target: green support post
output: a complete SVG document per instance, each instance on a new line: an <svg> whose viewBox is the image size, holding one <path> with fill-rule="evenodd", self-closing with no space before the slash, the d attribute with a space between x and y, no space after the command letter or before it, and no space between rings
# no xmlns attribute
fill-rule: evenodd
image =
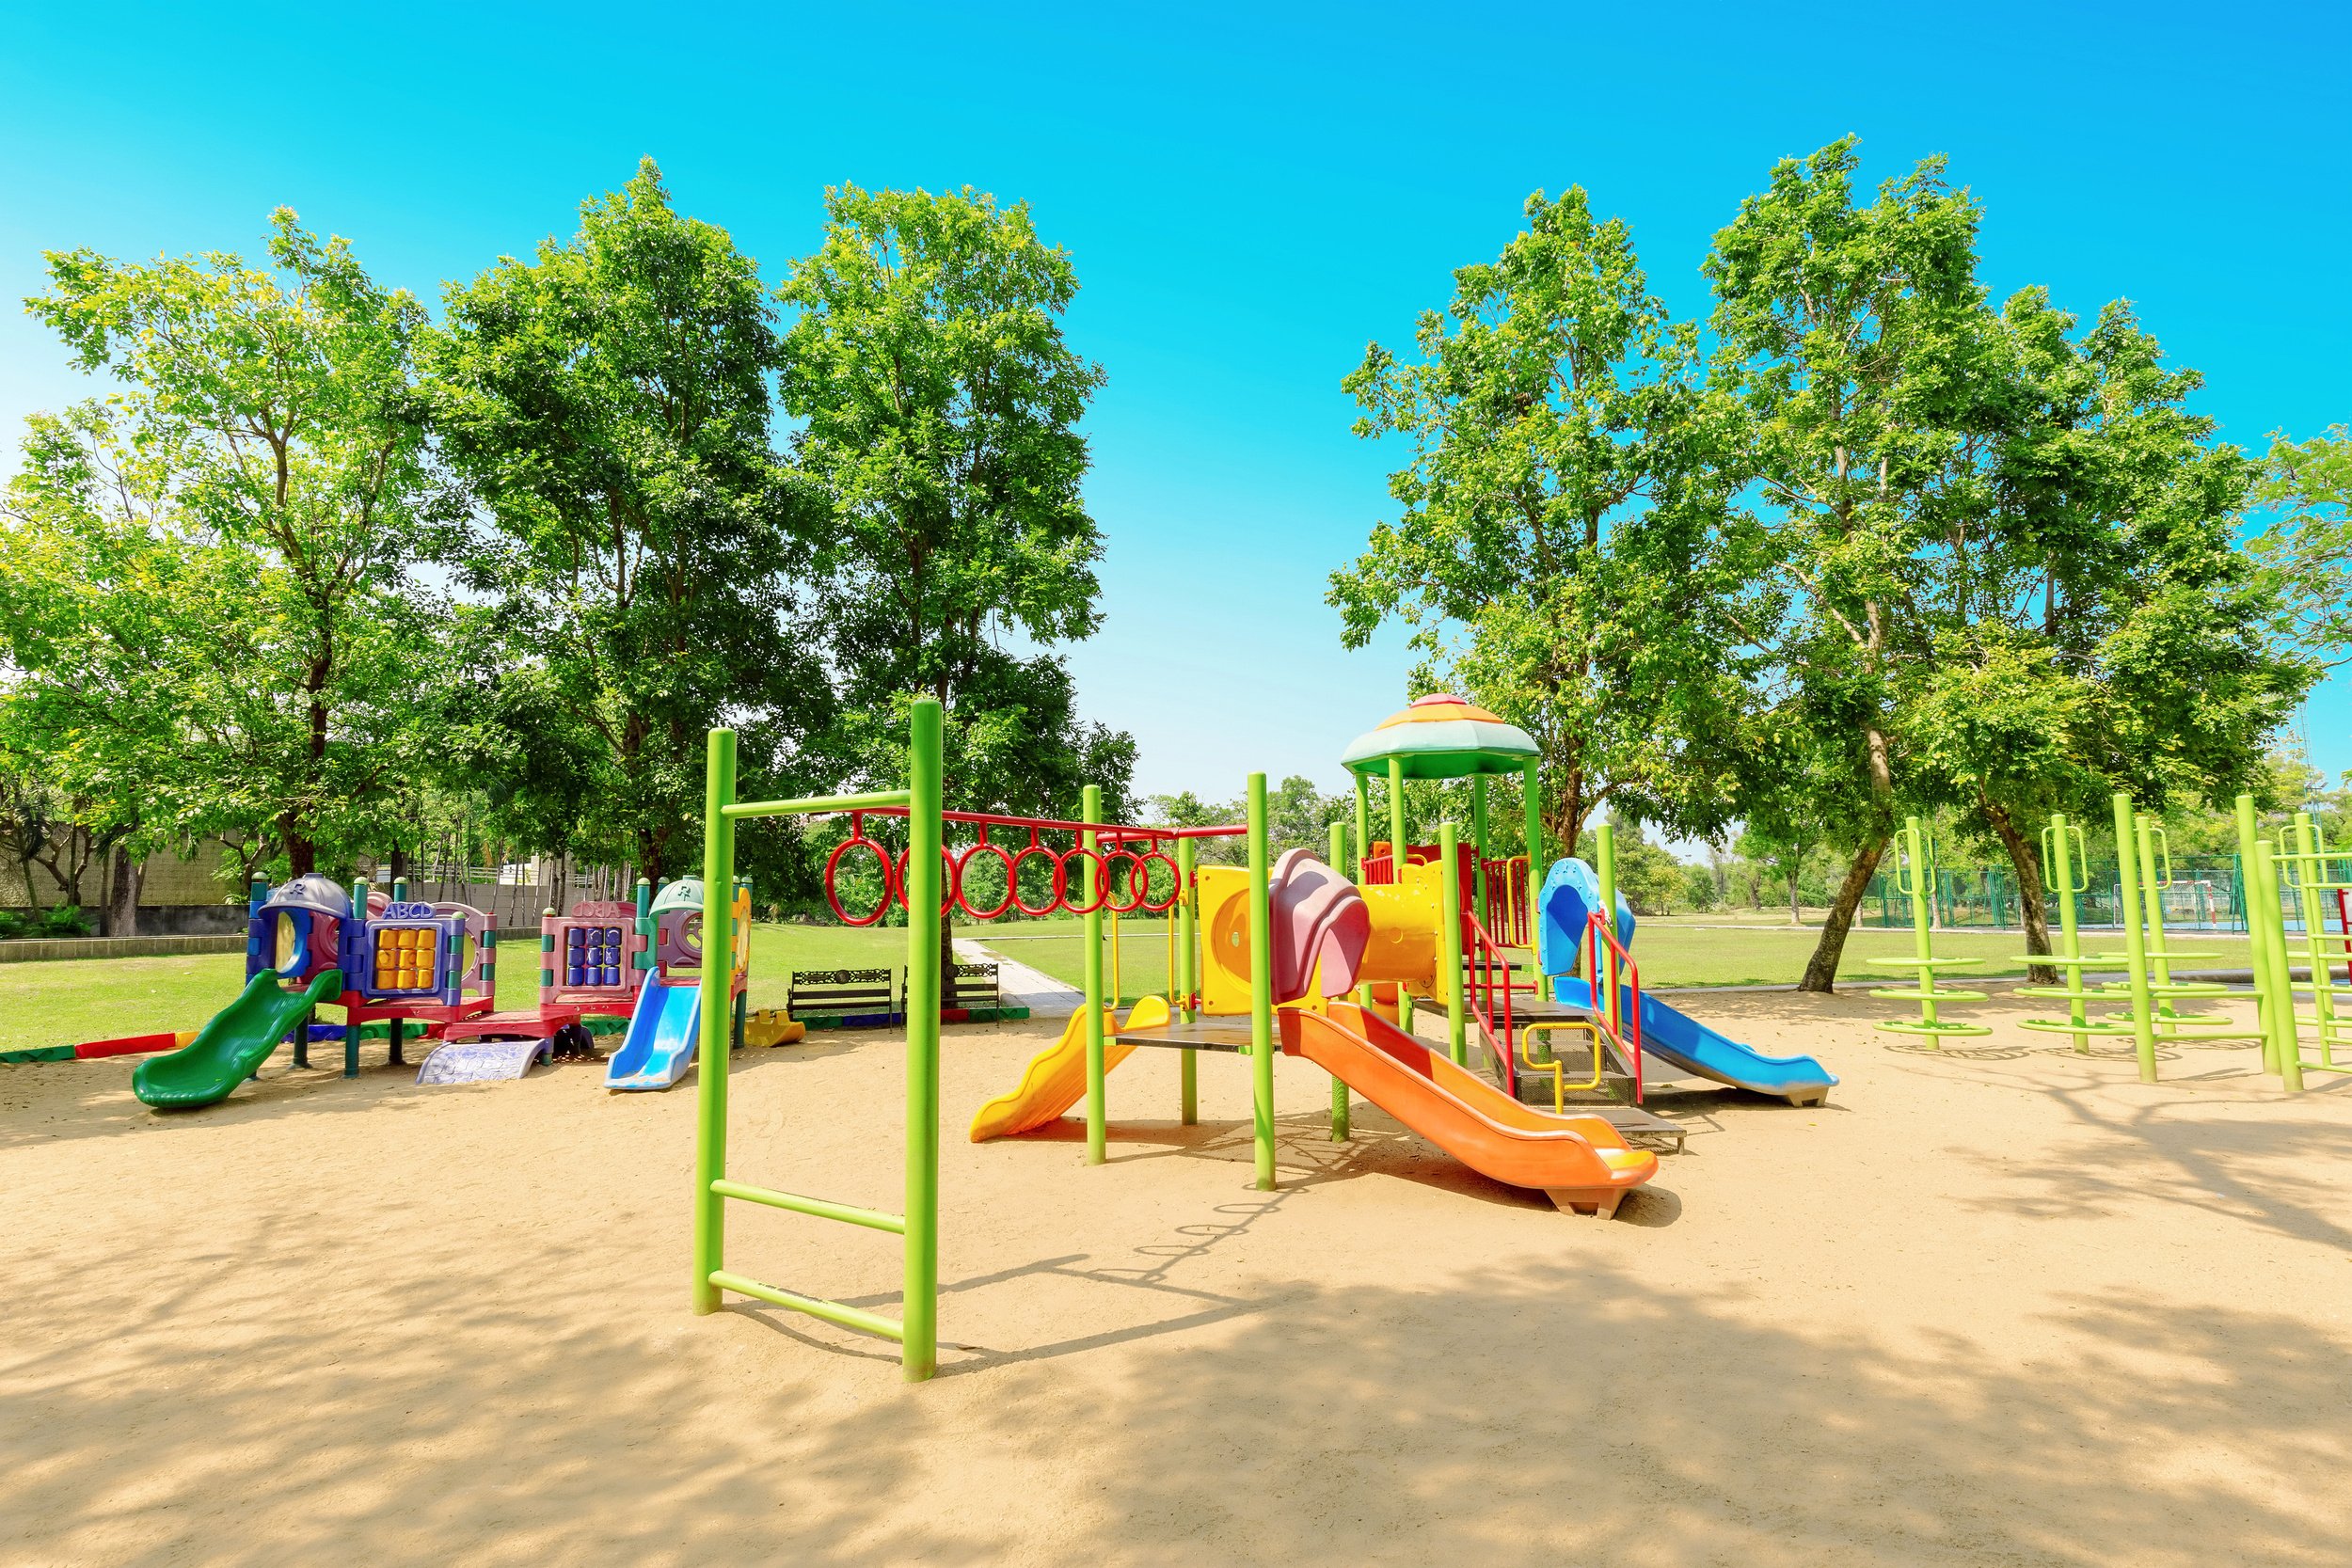
<svg viewBox="0 0 2352 1568"><path fill-rule="evenodd" d="M1178 840L1176 852L1179 882L1179 945L1182 975L1179 1015L1185 1024L1197 1021L1194 1003L1199 991L1199 960L1196 942L1197 895L1194 886L1197 841L1188 837ZM1198 1052L1186 1050L1178 1052L1180 1077L1180 1124L1192 1127L1198 1123Z"/></svg>
<svg viewBox="0 0 2352 1568"><path fill-rule="evenodd" d="M540 943L541 957L540 985L543 998L555 985L554 958L555 939L547 923L556 917L556 910L550 905L543 908ZM644 886L641 881L641 894Z"/></svg>
<svg viewBox="0 0 2352 1568"><path fill-rule="evenodd" d="M910 712L907 1024L904 1225L902 1304L902 1377L909 1382L928 1380L936 1369L941 1001L941 884L944 777L941 704L928 699L916 702ZM1089 1065L1099 1094L1100 1037L1098 1011ZM1099 806L1099 790L1089 785L1087 798L1089 819Z"/></svg>
<svg viewBox="0 0 2352 1568"><path fill-rule="evenodd" d="M2018 1027L2029 1031L2071 1036L2076 1053L2089 1053L2090 1036L2112 1036L2130 1033L2128 1024L2090 1018L2087 1006L2097 996L2085 986L2082 976L2085 965L2107 960L2082 955L2077 897L2088 886L2088 856L2074 853L2082 839L2080 827L2056 812L2042 832L2042 867L2046 886L2058 896L2062 950L2054 955L2022 955L2028 964L2042 964L2064 971L2064 982L2057 986L2024 986L2017 989L2017 995L2065 1000L2070 1006L2066 1020L2023 1020Z"/></svg>
<svg viewBox="0 0 2352 1568"><path fill-rule="evenodd" d="M1275 1048L1271 965L1272 954L1265 774L1259 772L1248 776L1248 848L1250 887L1251 1023L1251 1067L1256 1187L1263 1192L1275 1190L1275 1166L1272 1059Z"/></svg>
<svg viewBox="0 0 2352 1568"><path fill-rule="evenodd" d="M2118 847L2118 875L2122 885L2118 917L2122 929L2134 1036L2141 1082L2157 1082L2154 1026L2144 933L2141 927L2141 899L2135 845L2135 816L2129 795L2119 791L2112 796L2113 825Z"/></svg>
<svg viewBox="0 0 2352 1568"><path fill-rule="evenodd" d="M723 1201L712 1184L725 1178L728 1091L727 1007L732 929L731 887L735 850L735 819L723 810L736 801L737 737L733 730L714 729L708 733L705 820L703 950L707 957L701 968L697 1069L697 1138L694 1180L692 1311L700 1315L715 1311L720 1304L719 1290L710 1276L722 1268L723 1254Z"/></svg>
<svg viewBox="0 0 2352 1568"><path fill-rule="evenodd" d="M1355 795L1355 839L1357 855L1353 879L1359 889L1368 886L1366 862L1371 852L1371 820L1369 805L1369 780L1362 772L1354 774ZM1359 985L1356 995L1357 1003L1369 1013L1374 1007L1373 987L1368 983Z"/></svg>
<svg viewBox="0 0 2352 1568"><path fill-rule="evenodd" d="M1331 1085L1331 1140L1346 1141L1351 1135L1351 1104L1346 1084L1335 1075ZM1345 876L1345 828L1343 823L1335 822L1330 825L1328 835L1329 864L1338 875ZM1183 1053L1187 1058L1194 1053Z"/></svg>
<svg viewBox="0 0 2352 1568"><path fill-rule="evenodd" d="M1449 1057L1458 1066L1468 1065L1466 1020L1463 989L1463 944L1460 896L1461 893L1454 826L1443 821L1438 831L1441 890L1441 930L1440 961L1444 967L1444 995L1447 1020Z"/></svg>
<svg viewBox="0 0 2352 1568"><path fill-rule="evenodd" d="M389 1064L392 1066L404 1066L405 1019L394 1018L388 1021ZM397 878L391 883L390 901L394 903L407 902L408 890L406 878Z"/></svg>
<svg viewBox="0 0 2352 1568"><path fill-rule="evenodd" d="M1538 763L1530 760L1523 771L1524 829L1529 863L1528 894L1531 904L1548 868L1542 824L1542 797ZM1573 854L1575 848L1571 844L1565 852Z"/></svg>
<svg viewBox="0 0 2352 1568"><path fill-rule="evenodd" d="M1400 883L1404 880L1404 870L1406 861L1406 823L1404 782L1401 758L1391 755L1387 762L1389 788L1388 808L1391 839L1391 880Z"/></svg>
<svg viewBox="0 0 2352 1568"><path fill-rule="evenodd" d="M1472 910L1474 918L1483 926L1488 909L1486 863L1487 853L1487 776L1482 772L1471 775Z"/></svg>
<svg viewBox="0 0 2352 1568"><path fill-rule="evenodd" d="M1107 896L1106 879L1097 877L1094 859L1081 859L1088 869L1089 909L1083 918L1083 973L1086 1012L1087 1140L1086 1164L1100 1164L1106 1161L1105 1038L1103 1019L1104 1006L1102 903ZM1101 786L1088 784L1082 791L1081 821L1093 824L1101 819ZM1081 846L1099 854L1100 835L1090 829L1081 833Z"/></svg>
<svg viewBox="0 0 2352 1568"><path fill-rule="evenodd" d="M2253 796L2249 792L2237 795L2233 802L2259 1022L2262 1033L2265 1072L2281 1074L2280 1021L2293 1027L2293 1001L2291 992L2282 997L2274 990L2273 945L2283 932L2273 927L2279 925L2279 906L2275 897L2265 907L2260 895L2260 878L2256 867L2257 850L2262 841Z"/></svg>

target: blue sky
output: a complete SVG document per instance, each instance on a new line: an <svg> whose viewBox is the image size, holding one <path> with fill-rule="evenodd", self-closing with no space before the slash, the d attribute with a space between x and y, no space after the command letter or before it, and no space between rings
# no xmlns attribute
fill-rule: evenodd
<svg viewBox="0 0 2352 1568"><path fill-rule="evenodd" d="M657 156L681 209L725 226L773 275L817 242L825 184L974 186L1031 202L1043 234L1072 250L1085 288L1068 333L1110 376L1092 416L1090 505L1108 535L1104 631L1071 653L1089 714L1137 735L1140 787L1232 797L1252 768L1341 784L1340 749L1403 700L1402 638L1344 654L1323 585L1388 509L1383 478L1398 456L1354 439L1339 381L1372 338L1402 343L1417 310L1443 302L1453 266L1492 256L1515 230L1526 193L1578 183L1632 226L1656 290L1686 316L1703 313L1706 245L1777 160L1855 132L1873 180L1938 151L1985 205L1984 275L1997 293L2039 282L2078 312L2127 295L2177 359L2206 372L2202 407L2241 443L2352 420L2352 302L2345 290L2352 7L2308 5L1897 8L1363 6L1319 8L646 7L106 8L101 36L79 8L0 8L0 299L38 289L40 248L87 245L127 256L217 247L255 250L269 209L290 203L312 227L348 236L377 276L424 293L573 225L577 203ZM54 341L14 309L0 310L0 431L83 392ZM2315 761L2352 769L2352 682L2335 681L2305 719Z"/></svg>

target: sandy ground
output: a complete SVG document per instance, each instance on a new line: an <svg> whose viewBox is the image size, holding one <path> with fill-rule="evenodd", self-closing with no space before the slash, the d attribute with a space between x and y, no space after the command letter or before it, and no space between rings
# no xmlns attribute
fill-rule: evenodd
<svg viewBox="0 0 2352 1568"><path fill-rule="evenodd" d="M1353 1144L1327 1139L1327 1078L1283 1061L1281 1192L1250 1191L1244 1063L1205 1059L1200 1128L1176 1127L1173 1056L1145 1051L1114 1077L1112 1164L1087 1170L1075 1131L975 1148L961 1131L1051 1026L949 1033L942 1378L902 1386L889 1347L748 1303L699 1320L686 1309L692 1090L610 1099L584 1066L506 1085L427 1090L379 1066L358 1081L278 1069L220 1108L164 1118L135 1103L127 1062L0 1068L8 1332L0 1350L0 1560L9 1563L820 1563L2135 1564L2351 1562L2352 1085L2284 1099L2240 1047L2169 1051L2160 1087L2139 1086L2128 1062L2005 1029L1975 1050L1931 1056L1868 1031L1884 1004L1752 993L1710 999L1702 1014L1767 1047L1817 1050L1846 1080L1824 1110L1712 1093L1661 1101L1692 1122L1689 1149L1608 1224L1483 1181L1359 1104ZM896 1208L900 1049L872 1035L748 1054L736 1068L735 1171L743 1179ZM895 1243L879 1234L735 1205L730 1265L793 1287L893 1307Z"/></svg>

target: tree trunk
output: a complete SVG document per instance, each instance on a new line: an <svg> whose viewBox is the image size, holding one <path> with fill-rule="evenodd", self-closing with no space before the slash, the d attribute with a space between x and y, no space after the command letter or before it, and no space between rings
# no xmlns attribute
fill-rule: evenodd
<svg viewBox="0 0 2352 1568"><path fill-rule="evenodd" d="M108 881L108 895L105 907L102 913L102 934L111 937L133 937L137 935L137 906L144 877L144 860L134 860L126 847L119 844L112 852Z"/></svg>
<svg viewBox="0 0 2352 1568"><path fill-rule="evenodd" d="M409 879L411 871L410 858L404 847L396 843L390 850L389 858L390 876L396 883Z"/></svg>
<svg viewBox="0 0 2352 1568"><path fill-rule="evenodd" d="M2047 955L2053 952L2047 914L2045 890L2042 881L2039 857L2006 809L1980 796L1981 810L2006 848L2018 878L2027 953ZM2056 985L2059 979L2055 966L2029 965L2028 979L2038 985Z"/></svg>
<svg viewBox="0 0 2352 1568"><path fill-rule="evenodd" d="M1884 851L1886 841L1881 838L1867 843L1857 852L1831 907L1821 935L1798 987L1801 991L1833 993L1844 945L1856 911Z"/></svg>
<svg viewBox="0 0 2352 1568"><path fill-rule="evenodd" d="M1802 927L1800 886L1801 869L1793 866L1787 872L1789 915L1791 927Z"/></svg>

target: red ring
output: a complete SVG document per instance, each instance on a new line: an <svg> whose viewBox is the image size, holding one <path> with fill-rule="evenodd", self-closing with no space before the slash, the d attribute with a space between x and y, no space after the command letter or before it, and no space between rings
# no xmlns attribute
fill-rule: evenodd
<svg viewBox="0 0 2352 1568"><path fill-rule="evenodd" d="M939 908L939 913L944 916L955 906L960 897L959 863L953 852L943 843L940 852L944 864L943 891L945 895ZM912 850L910 847L898 857L898 900L903 905L907 900L907 872Z"/></svg>
<svg viewBox="0 0 2352 1568"><path fill-rule="evenodd" d="M1104 857L1095 849L1080 845L1061 853L1057 862L1063 891L1062 908L1074 914L1089 914L1103 910L1107 902L1111 892ZM1067 899L1069 883L1067 870L1069 861L1074 856L1086 856L1093 861L1095 868L1089 879L1100 889L1093 902L1082 906Z"/></svg>
<svg viewBox="0 0 2352 1568"><path fill-rule="evenodd" d="M956 901L966 914L977 920L993 920L1005 914L1011 906L1017 890L1014 885L1014 857L1003 848L984 839L967 849L959 860L955 877ZM969 901L963 885L965 873L974 858L983 852L994 855L1007 869L1008 885L1004 898L993 907L984 910L975 908Z"/></svg>
<svg viewBox="0 0 2352 1568"><path fill-rule="evenodd" d="M1138 874L1143 885L1139 906L1145 913L1164 913L1176 904L1184 892L1182 872L1176 862L1164 851L1155 848L1146 852L1138 861ZM1148 863L1154 861L1166 865L1171 872L1172 884L1170 893L1163 902L1150 902L1148 892Z"/></svg>
<svg viewBox="0 0 2352 1568"><path fill-rule="evenodd" d="M1141 856L1132 849L1117 846L1103 858L1104 877L1107 891L1118 884L1110 871L1111 863L1122 857L1131 862L1131 870L1126 879L1131 896L1126 903L1110 902L1106 906L1112 912L1122 914L1136 912L1139 908L1148 890L1144 878Z"/></svg>
<svg viewBox="0 0 2352 1568"><path fill-rule="evenodd" d="M1056 852L1034 840L1011 858L1009 882L1013 890L1013 906L1025 914L1035 917L1051 914L1060 908L1066 888L1065 870ZM1019 898L1017 885L1020 864L1033 854L1045 856L1053 871L1053 883L1047 903L1041 907L1031 907Z"/></svg>
<svg viewBox="0 0 2352 1568"><path fill-rule="evenodd" d="M895 869L891 858L882 845L870 839L853 837L839 844L826 861L824 875L824 890L828 902L838 919L852 927L871 926L882 920L897 895ZM874 853L880 863L885 886L876 907L863 918L852 917L840 903L835 883L836 867L842 857L850 849L864 847Z"/></svg>

